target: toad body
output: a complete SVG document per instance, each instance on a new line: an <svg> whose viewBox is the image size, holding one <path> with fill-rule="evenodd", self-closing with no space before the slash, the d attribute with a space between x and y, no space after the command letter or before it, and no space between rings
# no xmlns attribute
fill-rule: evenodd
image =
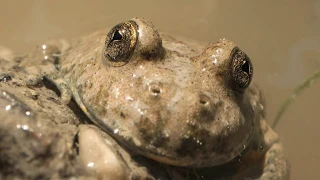
<svg viewBox="0 0 320 180"><path fill-rule="evenodd" d="M72 95L82 110L92 121L120 144L131 151L161 163L176 166L199 168L223 166L227 163L236 164L239 170L234 175L238 177L246 177L251 171L249 167L261 167L261 170L256 172L253 178L262 179L283 179L287 173L287 166L283 153L283 148L276 134L267 124L264 118L263 99L261 94L256 85L251 84L253 69L250 59L235 43L226 39L222 39L216 43L211 43L204 47L194 44L190 44L178 41L164 34L159 34L151 23L141 18L135 18L125 22L121 23L112 28L107 34L103 31L96 32L84 38L72 48L62 55L59 61L59 75L45 74L60 88L62 101L68 103Z"/></svg>

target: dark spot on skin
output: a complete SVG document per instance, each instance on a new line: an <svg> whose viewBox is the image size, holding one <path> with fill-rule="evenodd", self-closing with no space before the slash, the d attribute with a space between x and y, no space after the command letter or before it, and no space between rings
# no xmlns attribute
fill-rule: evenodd
<svg viewBox="0 0 320 180"><path fill-rule="evenodd" d="M142 49L140 53L140 55L141 55L143 59L149 60L154 59L158 59L159 56L160 58L161 60L164 55L164 53L163 53L162 49L160 49L156 51L152 49L153 50L146 49Z"/></svg>
<svg viewBox="0 0 320 180"><path fill-rule="evenodd" d="M58 100L52 97L48 97L47 100L51 101L58 105L62 105L62 103Z"/></svg>
<svg viewBox="0 0 320 180"><path fill-rule="evenodd" d="M142 138L146 141L146 143L152 144L153 146L158 147L163 146L167 141L168 143L169 138L164 135L166 134L163 134L164 122L161 118L160 115L153 115L153 120L146 116L144 116L142 117L139 125L139 129L141 133Z"/></svg>
<svg viewBox="0 0 320 180"><path fill-rule="evenodd" d="M73 147L72 145L73 149L75 149L75 150L78 156L79 154L79 139L78 132L74 137L73 143Z"/></svg>
<svg viewBox="0 0 320 180"><path fill-rule="evenodd" d="M184 157L188 156L192 158L196 158L199 152L198 153L199 149L198 146L200 145L194 140L191 138L185 138L181 139L181 144L178 149L175 150L178 155L182 157Z"/></svg>
<svg viewBox="0 0 320 180"><path fill-rule="evenodd" d="M215 119L214 118L215 111L210 109L210 108L205 107L201 107L200 110L199 115L195 117L200 120L197 121L206 122L210 122ZM208 102L201 102L205 104L201 104L204 106L210 106L206 103Z"/></svg>
<svg viewBox="0 0 320 180"><path fill-rule="evenodd" d="M175 151L179 157L187 157L195 158L199 157L199 155L211 154L212 153L211 148L217 144L217 143L212 141L212 140L208 141L209 139L210 133L201 123L197 122L195 123L197 124L187 124L190 126L187 126L186 132L190 132L192 133L188 134L189 138L183 137L182 136L180 140L181 142L180 146L175 149ZM203 159L202 156L201 159Z"/></svg>
<svg viewBox="0 0 320 180"><path fill-rule="evenodd" d="M7 74L1 74L0 77L0 82L6 82L12 80L11 76Z"/></svg>
<svg viewBox="0 0 320 180"><path fill-rule="evenodd" d="M125 116L123 112L120 112L120 116L121 118L125 118Z"/></svg>
<svg viewBox="0 0 320 180"><path fill-rule="evenodd" d="M203 177L203 179L232 179L231 177L236 174L238 173L238 171L237 166L231 163L227 163L222 165L213 167L207 167L199 169L196 169L197 172L200 177ZM229 178L226 178L227 177Z"/></svg>
<svg viewBox="0 0 320 180"><path fill-rule="evenodd" d="M269 156L267 160L267 164L273 164L275 160L277 152L275 151L277 150L273 150L269 152Z"/></svg>
<svg viewBox="0 0 320 180"><path fill-rule="evenodd" d="M221 143L223 141L222 136L218 136L217 141L219 143Z"/></svg>

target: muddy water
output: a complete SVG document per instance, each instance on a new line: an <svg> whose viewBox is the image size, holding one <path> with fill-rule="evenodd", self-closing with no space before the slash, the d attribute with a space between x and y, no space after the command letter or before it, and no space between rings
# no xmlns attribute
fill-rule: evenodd
<svg viewBox="0 0 320 180"><path fill-rule="evenodd" d="M143 17L153 22L158 29L176 36L197 40L203 43L214 42L223 37L233 40L248 53L254 64L255 72L254 79L264 91L267 101L267 116L271 124L281 104L293 89L320 67L320 0L306 0L260 1L248 0L230 3L225 1L211 1L207 0L191 1L182 0L170 1L143 1L139 0L131 1L115 1L93 0L89 1L69 0L67 5L64 0L30 0L18 1L0 0L0 44L11 48L20 53L24 53L32 49L35 45L39 45L47 39L61 37L73 38L97 29L112 26L117 23L135 16ZM314 86L301 95L289 109L276 128L286 149L287 156L292 165L291 179L317 179L320 165L320 129L320 115L319 111L320 105L320 79Z"/></svg>

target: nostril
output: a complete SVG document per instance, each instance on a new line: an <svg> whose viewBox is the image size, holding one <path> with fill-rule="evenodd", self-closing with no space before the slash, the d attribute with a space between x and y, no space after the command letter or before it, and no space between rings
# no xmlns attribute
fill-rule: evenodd
<svg viewBox="0 0 320 180"><path fill-rule="evenodd" d="M204 105L208 102L206 101L205 101L201 99L200 98L200 103Z"/></svg>
<svg viewBox="0 0 320 180"><path fill-rule="evenodd" d="M197 120L200 122L212 122L216 119L215 116L217 108L218 108L217 103L219 103L220 102L216 101L215 97L208 93L208 95L207 95L202 92L200 92L198 96L199 97L198 102L198 107L195 107L195 111L194 111L197 117Z"/></svg>
<svg viewBox="0 0 320 180"><path fill-rule="evenodd" d="M209 105L210 103L210 99L207 95L203 94L200 94L199 99L200 104L205 105Z"/></svg>
<svg viewBox="0 0 320 180"><path fill-rule="evenodd" d="M151 89L152 93L157 94L159 94L161 91L161 89L157 86L153 87L151 87Z"/></svg>
<svg viewBox="0 0 320 180"><path fill-rule="evenodd" d="M152 82L154 83L150 83L149 87L149 91L151 92L153 96L158 96L161 92L162 94L162 83L160 82Z"/></svg>

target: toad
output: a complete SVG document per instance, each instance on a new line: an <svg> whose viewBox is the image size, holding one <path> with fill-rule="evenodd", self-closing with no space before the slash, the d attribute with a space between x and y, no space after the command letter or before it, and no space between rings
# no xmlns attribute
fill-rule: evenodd
<svg viewBox="0 0 320 180"><path fill-rule="evenodd" d="M62 53L58 60L54 61L56 69L52 71L42 71L41 74L56 84L61 93L61 100L67 104L72 96L81 109L89 118L92 122L104 131L122 147L131 152L144 156L160 163L174 166L195 168L236 166L237 170L233 177L248 177L262 179L283 179L286 175L288 166L284 157L283 148L277 135L266 122L264 115L264 106L262 94L256 85L251 83L253 75L253 66L248 55L233 42L226 39L221 39L216 43L211 43L204 47L196 44L179 41L167 35L158 32L150 22L140 18L135 18L114 26L106 35L105 31L99 31L83 38L71 48Z"/></svg>

